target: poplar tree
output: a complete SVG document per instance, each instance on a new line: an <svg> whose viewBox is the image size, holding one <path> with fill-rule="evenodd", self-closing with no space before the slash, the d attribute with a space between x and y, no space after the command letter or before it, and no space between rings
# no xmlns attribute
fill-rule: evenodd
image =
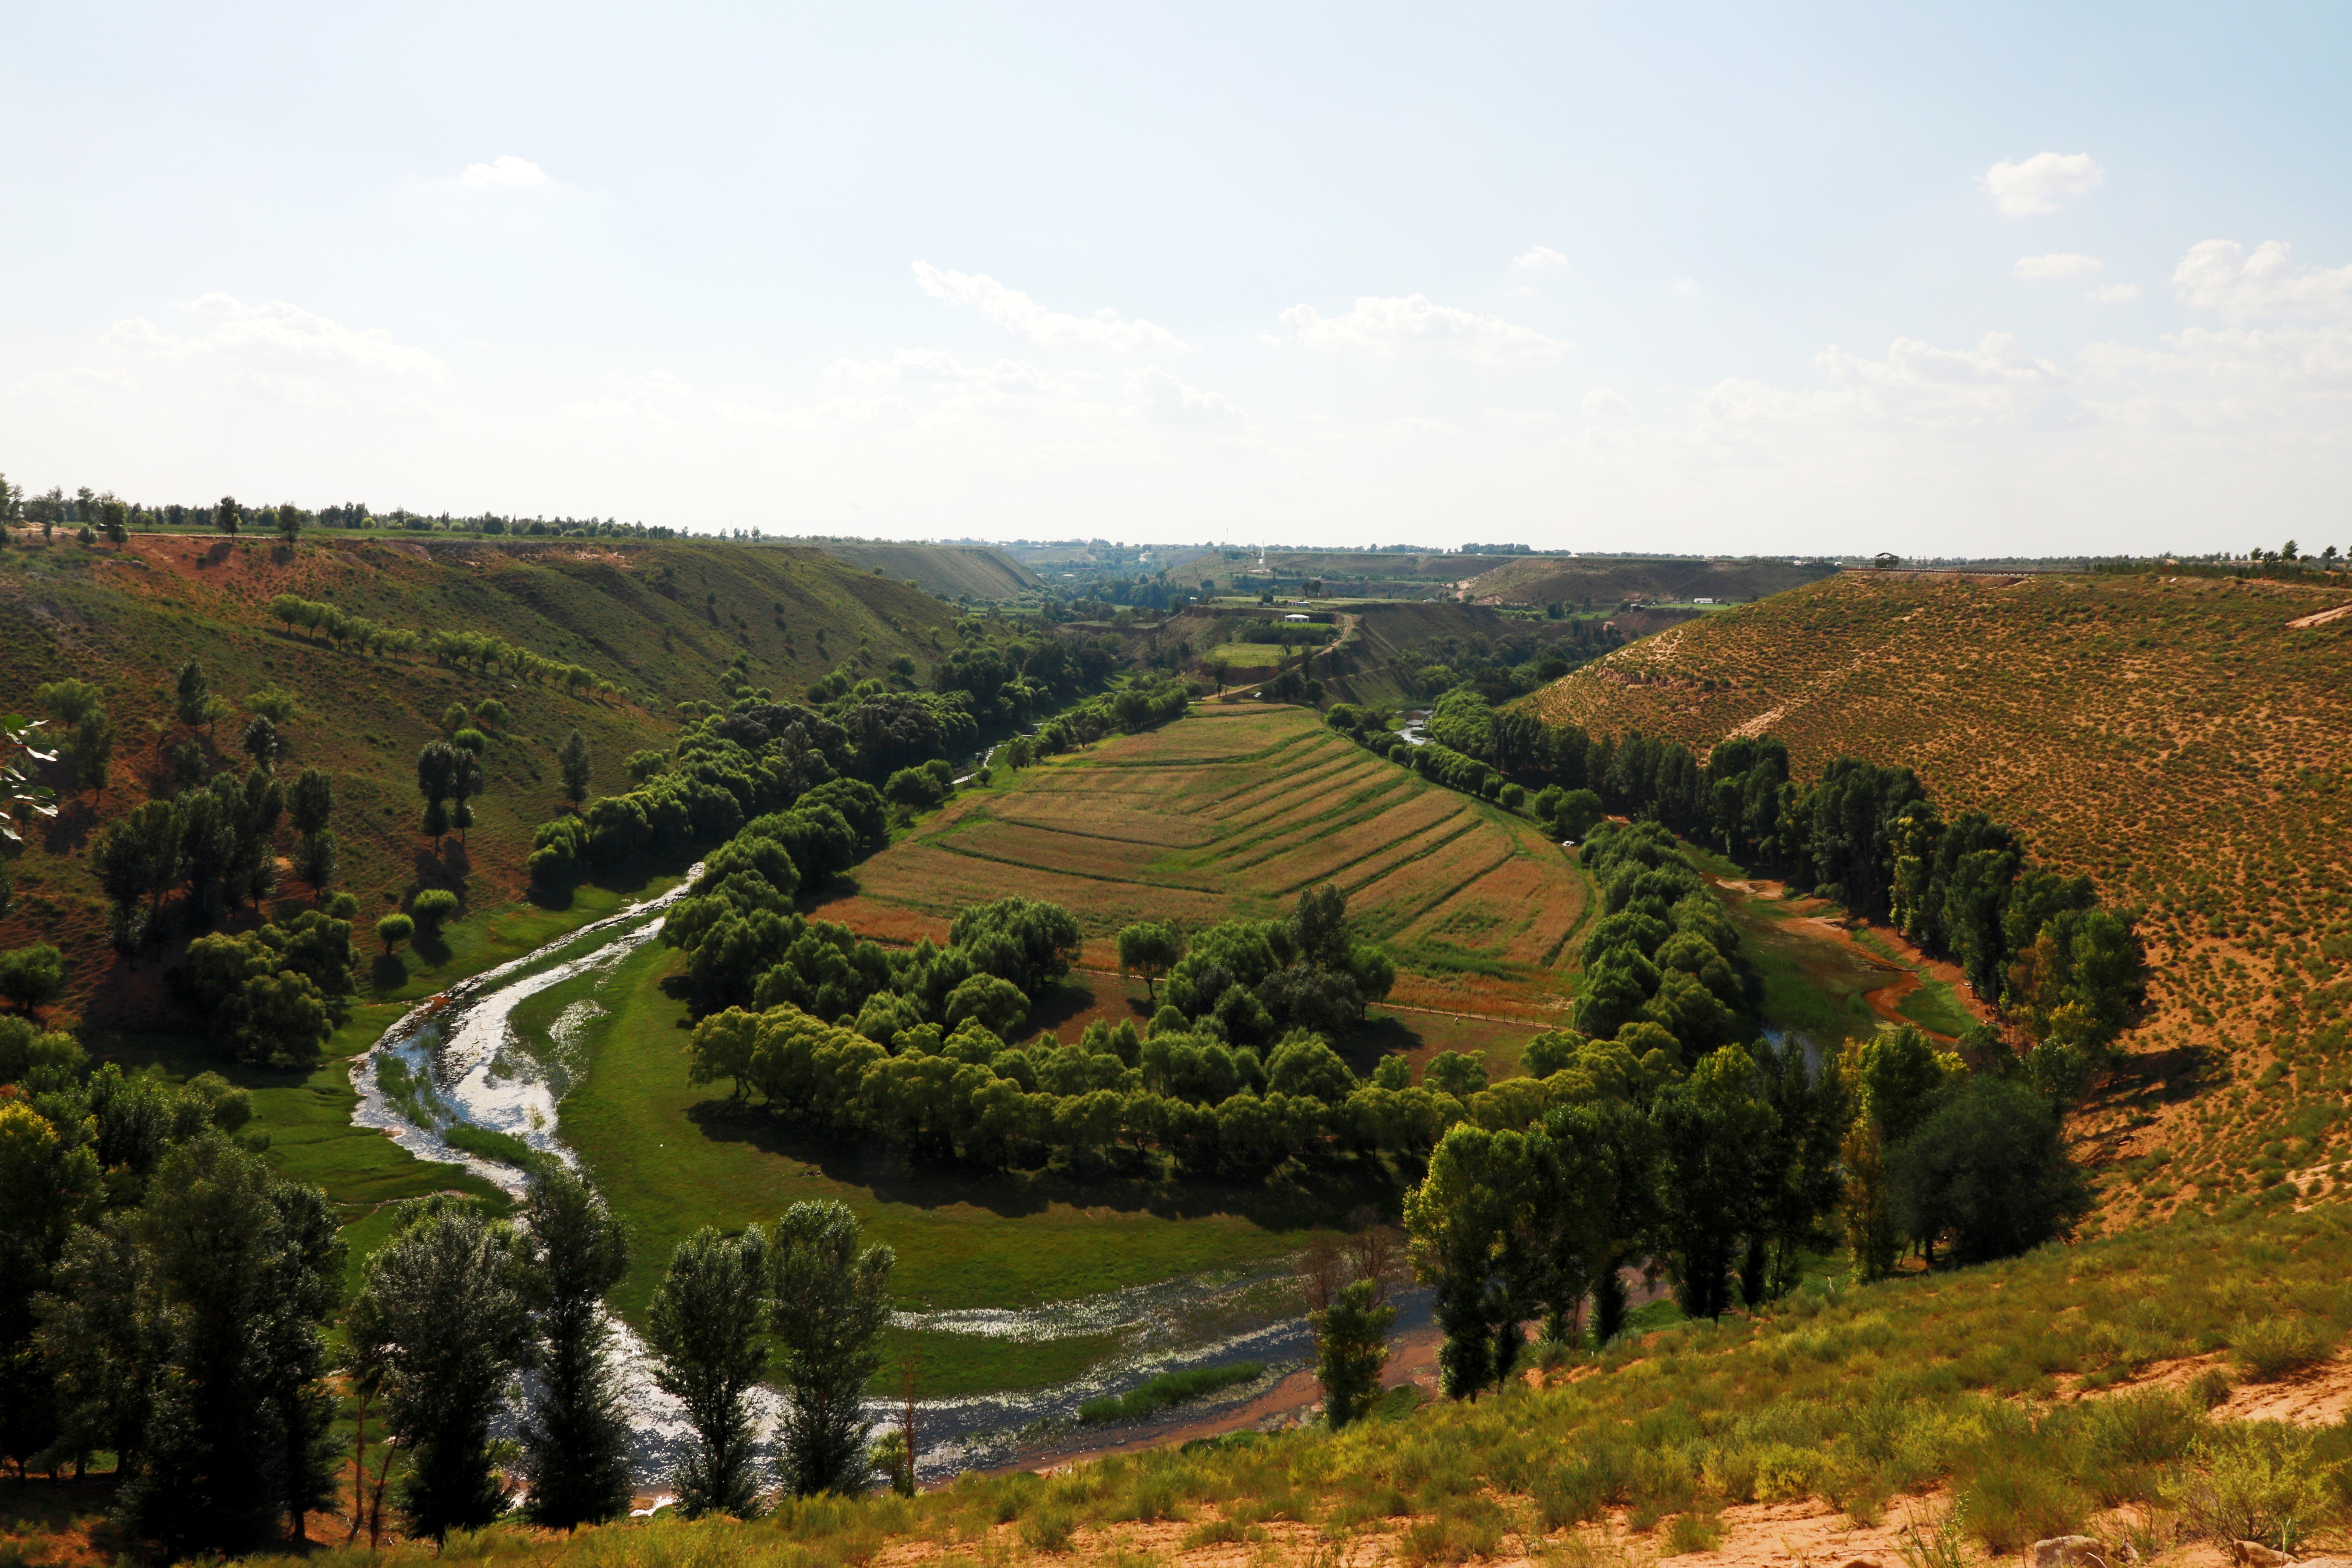
<svg viewBox="0 0 2352 1568"><path fill-rule="evenodd" d="M748 1519L757 1510L758 1488L753 1464L757 1423L752 1400L769 1362L764 1342L770 1264L767 1237L756 1225L731 1237L706 1226L679 1245L648 1310L648 1338L656 1355L656 1384L685 1405L694 1444L670 1477L687 1517L722 1512Z"/></svg>
<svg viewBox="0 0 2352 1568"><path fill-rule="evenodd" d="M603 1522L626 1512L631 1495L627 1424L611 1354L613 1331L604 1298L625 1277L629 1262L628 1240L603 1198L583 1177L559 1163L548 1160L531 1174L521 1215L530 1232L538 1322L540 1392L522 1430L530 1489L530 1515L539 1524L569 1530L582 1523Z"/></svg>
<svg viewBox="0 0 2352 1568"><path fill-rule="evenodd" d="M779 1433L779 1465L785 1489L795 1497L864 1491L870 1424L863 1411L864 1389L881 1363L877 1340L890 1313L886 1289L896 1256L887 1245L860 1248L860 1226L845 1205L832 1200L794 1204L775 1226L772 1257L774 1284L773 1327L787 1407Z"/></svg>

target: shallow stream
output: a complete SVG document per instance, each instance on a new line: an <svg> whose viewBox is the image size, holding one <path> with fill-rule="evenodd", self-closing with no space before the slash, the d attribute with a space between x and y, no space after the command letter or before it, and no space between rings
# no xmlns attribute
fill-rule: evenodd
<svg viewBox="0 0 2352 1568"><path fill-rule="evenodd" d="M528 997L586 973L609 968L659 933L665 909L689 888L698 865L676 887L458 984L408 1011L351 1068L359 1097L354 1124L383 1131L420 1159L459 1164L512 1194L523 1189L521 1169L451 1145L449 1135L465 1126L508 1135L541 1154L577 1163L560 1137L560 1101L587 1068L576 1036L601 1009L593 1001L574 1003L557 1016L547 1049L534 1054L517 1037L509 1018ZM1307 1321L1287 1303L1278 1270L1207 1274L1025 1309L980 1308L894 1314L894 1325L907 1330L1032 1342L1117 1333L1122 1349L1076 1379L1046 1387L917 1401L920 1476L932 1480L968 1468L1004 1466L1040 1447L1066 1446L1085 1400L1128 1392L1163 1372L1259 1362L1266 1374L1217 1403L1236 1404L1310 1356ZM657 1491L684 1451L689 1435L679 1404L655 1385L644 1343L616 1319L636 1481ZM1426 1322L1426 1292L1413 1289L1402 1295L1400 1331ZM897 1422L904 1405L882 1398L868 1402L877 1421ZM761 1428L772 1427L778 1397L770 1390Z"/></svg>

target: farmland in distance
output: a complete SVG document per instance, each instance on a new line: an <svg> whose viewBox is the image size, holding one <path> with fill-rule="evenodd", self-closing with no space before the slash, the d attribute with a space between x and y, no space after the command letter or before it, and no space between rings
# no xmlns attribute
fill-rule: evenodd
<svg viewBox="0 0 2352 1568"><path fill-rule="evenodd" d="M1114 967L1113 935L1135 920L1174 920L1192 931L1227 918L1265 919L1287 912L1303 889L1328 881L1344 889L1359 933L1384 944L1400 969L1392 1002L1542 1021L1562 1006L1570 941L1588 915L1588 884L1568 856L1530 823L1383 762L1330 732L1306 709L1246 705L1201 707L1179 722L997 777L995 788L971 790L856 873L859 891L822 911L877 938L942 937L956 909L1014 893L1069 907L1085 927L1088 967Z"/></svg>

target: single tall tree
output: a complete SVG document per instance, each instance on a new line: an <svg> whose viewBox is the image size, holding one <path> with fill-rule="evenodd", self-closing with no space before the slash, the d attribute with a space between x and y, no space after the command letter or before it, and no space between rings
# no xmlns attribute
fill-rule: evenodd
<svg viewBox="0 0 2352 1568"><path fill-rule="evenodd" d="M564 795L575 806L586 799L591 786L591 759L589 748L581 731L574 728L559 752Z"/></svg>
<svg viewBox="0 0 2352 1568"><path fill-rule="evenodd" d="M538 1320L540 1394L522 1427L532 1519L541 1525L569 1530L582 1523L603 1522L626 1512L632 1492L627 1449L628 1427L611 1354L612 1329L604 1299L626 1273L630 1256L626 1237L601 1195L578 1173L549 1160L532 1173L521 1214L530 1237L534 1302Z"/></svg>
<svg viewBox="0 0 2352 1568"><path fill-rule="evenodd" d="M448 830L450 822L447 802L457 791L459 774L470 754L445 741L436 741L423 747L417 757L416 771L418 789L424 800L423 828L427 835L437 840Z"/></svg>
<svg viewBox="0 0 2352 1568"><path fill-rule="evenodd" d="M507 1383L529 1353L530 1322L523 1244L506 1223L490 1220L464 1200L436 1198L412 1205L405 1227L368 1260L364 1284L347 1318L352 1351L362 1364L381 1371L386 1422L410 1457L399 1500L412 1533L443 1538L451 1528L481 1528L503 1511L506 1496L493 1468L488 1428Z"/></svg>
<svg viewBox="0 0 2352 1568"><path fill-rule="evenodd" d="M1534 1263L1526 1243L1534 1227L1531 1211L1536 1194L1523 1133L1491 1131L1465 1123L1452 1127L1433 1152L1426 1179L1406 1198L1405 1217L1416 1274L1435 1287L1433 1313L1445 1338L1439 1355L1444 1392L1454 1398L1469 1397L1507 1379L1518 1353Z"/></svg>
<svg viewBox="0 0 2352 1568"><path fill-rule="evenodd" d="M199 664L193 658L183 665L177 674L174 695L175 714L184 724L191 728L210 723L212 717L208 682Z"/></svg>
<svg viewBox="0 0 2352 1568"><path fill-rule="evenodd" d="M289 502L275 508L275 520L278 531L282 541L289 547L297 542L303 527L303 514L299 507Z"/></svg>
<svg viewBox="0 0 2352 1568"><path fill-rule="evenodd" d="M1146 978L1148 1000L1156 1004L1156 981L1168 973L1183 956L1184 943L1181 931L1171 923L1145 921L1133 923L1119 930L1117 940L1118 962L1122 974L1132 973Z"/></svg>
<svg viewBox="0 0 2352 1568"><path fill-rule="evenodd" d="M748 1519L756 1510L759 1489L753 1465L757 1424L752 1400L769 1360L764 1339L770 1267L766 1235L756 1225L731 1237L706 1226L679 1245L649 1309L648 1337L656 1355L656 1383L683 1404L694 1433L693 1446L671 1477L687 1517L720 1512Z"/></svg>
<svg viewBox="0 0 2352 1568"><path fill-rule="evenodd" d="M880 1364L877 1338L888 1319L887 1281L896 1256L886 1245L861 1248L860 1226L845 1204L832 1200L794 1204L777 1224L773 1238L774 1328L787 1407L779 1433L779 1466L785 1490L796 1496L863 1491L870 1426L862 1408L864 1389Z"/></svg>
<svg viewBox="0 0 2352 1568"><path fill-rule="evenodd" d="M238 504L232 496L223 496L214 510L214 521L217 530L234 537L239 531L241 515Z"/></svg>

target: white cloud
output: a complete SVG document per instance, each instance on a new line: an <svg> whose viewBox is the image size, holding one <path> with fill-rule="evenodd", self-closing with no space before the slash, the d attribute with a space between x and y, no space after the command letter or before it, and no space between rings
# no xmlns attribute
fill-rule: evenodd
<svg viewBox="0 0 2352 1568"><path fill-rule="evenodd" d="M2081 416L2066 389L2068 378L2053 361L2030 356L2014 334L1989 332L1974 350L1946 349L1915 339L1895 339L1883 360L1866 359L1833 346L1816 357L1816 363L1841 390L1832 404L1852 417L1914 426L1953 428L2078 423Z"/></svg>
<svg viewBox="0 0 2352 1568"><path fill-rule="evenodd" d="M1690 298L1695 296L1698 290L1698 286L1695 279L1685 277L1675 279L1672 287L1675 293L1682 298Z"/></svg>
<svg viewBox="0 0 2352 1568"><path fill-rule="evenodd" d="M487 163L471 163L457 178L457 183L476 190L527 189L543 186L550 182L542 169L533 162L510 154L504 154Z"/></svg>
<svg viewBox="0 0 2352 1568"><path fill-rule="evenodd" d="M2141 290L2136 284L2118 283L2097 287L2086 291L2085 298L2095 303L2110 304L2127 302L2140 297Z"/></svg>
<svg viewBox="0 0 2352 1568"><path fill-rule="evenodd" d="M1588 392L1580 402L1584 414L1592 418L1624 418L1633 416L1633 408L1625 397L1612 388L1601 387Z"/></svg>
<svg viewBox="0 0 2352 1568"><path fill-rule="evenodd" d="M1143 319L1128 320L1105 308L1086 318L1047 310L1023 292L1007 288L989 277L946 270L919 260L911 264L918 282L927 293L944 301L973 307L1010 332L1041 346L1101 348L1122 352L1188 352L1188 345L1171 332Z"/></svg>
<svg viewBox="0 0 2352 1568"><path fill-rule="evenodd" d="M1541 297L1542 290L1531 285L1521 285L1504 289L1505 297L1516 300L1528 300Z"/></svg>
<svg viewBox="0 0 2352 1568"><path fill-rule="evenodd" d="M2352 266L2328 269L2299 265L2292 258L2291 245L2277 241L2265 242L2250 255L2233 241L2209 240L2191 247L2171 279L2176 297L2190 306L2218 310L2231 321L2261 318L2341 319L2352 316Z"/></svg>
<svg viewBox="0 0 2352 1568"><path fill-rule="evenodd" d="M1220 395L1192 386L1160 367L1150 366L1131 371L1125 379L1126 394L1139 411L1156 418L1188 424L1240 419L1242 412Z"/></svg>
<svg viewBox="0 0 2352 1568"><path fill-rule="evenodd" d="M140 317L118 321L104 335L107 345L179 361L213 361L270 374L316 376L329 373L405 378L438 378L442 363L427 352L396 342L383 329L353 329L282 300L250 306L226 294L215 291L179 306L192 315L221 317L219 324L202 333L183 336Z"/></svg>
<svg viewBox="0 0 2352 1568"><path fill-rule="evenodd" d="M2032 216L2057 211L2062 198L2083 195L2098 187L2105 180L2105 171L2086 153L2063 154L2044 152L2015 163L2004 161L1992 165L1979 180L2004 216Z"/></svg>
<svg viewBox="0 0 2352 1568"><path fill-rule="evenodd" d="M1566 271L1570 269L1570 263L1565 256L1547 247L1538 246L1515 258L1511 264L1515 269L1525 271Z"/></svg>
<svg viewBox="0 0 2352 1568"><path fill-rule="evenodd" d="M2098 258L2080 253L2054 253L2019 258L2014 267L2014 273L2019 279L2071 279L2087 276L2100 270L2104 265Z"/></svg>
<svg viewBox="0 0 2352 1568"><path fill-rule="evenodd" d="M1459 357L1486 363L1511 361L1555 363L1570 345L1503 319L1433 303L1422 294L1406 297L1361 297L1347 315L1328 319L1304 302L1283 311L1280 319L1303 346L1318 351L1365 350L1387 356L1403 343L1424 343Z"/></svg>

